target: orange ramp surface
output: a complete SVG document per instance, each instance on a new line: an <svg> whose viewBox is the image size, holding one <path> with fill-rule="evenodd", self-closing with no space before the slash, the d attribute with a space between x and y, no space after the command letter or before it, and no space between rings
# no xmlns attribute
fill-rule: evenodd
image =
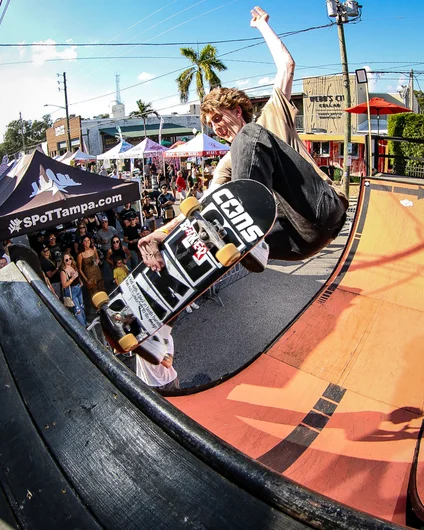
<svg viewBox="0 0 424 530"><path fill-rule="evenodd" d="M302 485L355 508L400 524L405 524L406 502L409 477L422 419L424 386L424 320L423 316L424 300L424 189L417 181L374 178L363 181L354 226L342 259L321 292L307 309L266 352L245 369L224 383L198 394L169 398L173 404L200 424L245 454Z"/></svg>

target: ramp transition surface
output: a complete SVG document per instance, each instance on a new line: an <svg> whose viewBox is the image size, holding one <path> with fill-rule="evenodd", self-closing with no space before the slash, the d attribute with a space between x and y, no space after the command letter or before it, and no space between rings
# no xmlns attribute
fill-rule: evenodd
<svg viewBox="0 0 424 530"><path fill-rule="evenodd" d="M423 410L424 382L424 273L424 188L415 182L371 179L364 182L356 219L346 250L337 268L318 297L267 351L248 367L223 384L196 395L169 398L174 405L212 432L250 457L300 484L355 508L400 524L406 524L407 488Z"/></svg>

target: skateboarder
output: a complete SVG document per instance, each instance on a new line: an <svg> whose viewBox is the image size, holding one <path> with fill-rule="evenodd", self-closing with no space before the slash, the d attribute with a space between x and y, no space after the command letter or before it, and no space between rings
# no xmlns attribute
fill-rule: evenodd
<svg viewBox="0 0 424 530"><path fill-rule="evenodd" d="M236 89L216 88L206 96L201 106L201 119L213 128L216 134L231 144L230 154L223 158L216 168L210 190L230 179L254 179L264 184L274 192L278 206L278 218L266 241L269 245L271 258L294 261L304 259L315 254L335 238L344 224L348 202L346 198L331 185L331 180L318 168L297 134L294 123L297 110L290 102L295 63L287 49L268 24L269 15L258 6L251 11L252 16L251 25L261 32L271 52L277 67L273 92L256 123L252 123L253 113L252 105L246 93ZM154 270L161 270L164 265L158 246L177 223L175 219L162 229L139 241L139 246L144 263ZM266 265L268 252L266 247L258 246L248 258L255 258L253 268L260 272Z"/></svg>

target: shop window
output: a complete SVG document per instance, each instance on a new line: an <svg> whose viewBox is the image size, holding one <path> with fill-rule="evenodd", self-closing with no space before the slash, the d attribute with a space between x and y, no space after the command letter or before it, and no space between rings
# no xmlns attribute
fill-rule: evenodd
<svg viewBox="0 0 424 530"><path fill-rule="evenodd" d="M326 157L330 155L330 143L328 142L312 142L312 152L313 156L320 157Z"/></svg>
<svg viewBox="0 0 424 530"><path fill-rule="evenodd" d="M352 152L351 154L352 158L358 158L359 156L359 144L353 143L352 146ZM344 156L344 145L343 143L339 143L338 156L339 158L343 158Z"/></svg>

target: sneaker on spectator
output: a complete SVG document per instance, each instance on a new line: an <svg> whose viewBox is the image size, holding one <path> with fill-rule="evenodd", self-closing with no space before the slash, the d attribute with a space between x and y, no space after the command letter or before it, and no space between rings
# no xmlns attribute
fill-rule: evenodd
<svg viewBox="0 0 424 530"><path fill-rule="evenodd" d="M193 302L190 307L193 309L197 310L198 308L199 310L199 305Z"/></svg>
<svg viewBox="0 0 424 530"><path fill-rule="evenodd" d="M262 241L248 254L241 260L241 264L248 270L252 272L259 273L264 271L268 262L269 250L269 245L264 241Z"/></svg>
<svg viewBox="0 0 424 530"><path fill-rule="evenodd" d="M186 312L190 314L190 312L191 314L193 310L192 310L191 306L187 306L186 308Z"/></svg>

